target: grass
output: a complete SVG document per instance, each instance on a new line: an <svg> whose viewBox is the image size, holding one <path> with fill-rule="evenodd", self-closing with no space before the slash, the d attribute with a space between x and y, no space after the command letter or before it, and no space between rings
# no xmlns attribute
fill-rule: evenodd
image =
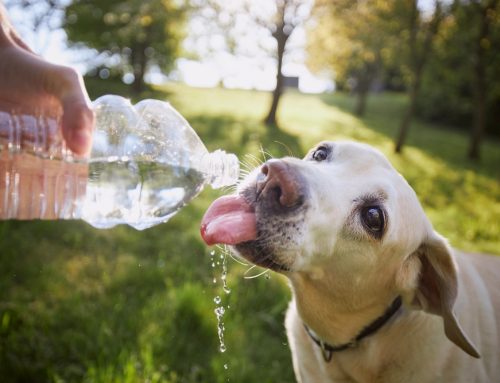
<svg viewBox="0 0 500 383"><path fill-rule="evenodd" d="M285 281L277 276L243 279L247 268L227 259L230 294L223 293L221 282L222 264L221 253L218 249L213 259L199 237L198 228L201 217L209 202L222 193L208 189L166 224L141 232L125 227L98 231L81 222L0 222L0 374L3 382L284 382L294 381L290 357L282 322L289 296ZM417 122L413 125L405 152L399 156L392 154L392 140L407 99L397 94L379 95L370 99L367 116L361 120L351 114L353 99L343 94L312 96L289 92L284 97L279 116L282 130L267 129L260 123L270 100L267 93L216 89L204 90L173 85L155 89L144 96L168 99L190 122L210 150L221 148L238 154L242 160L252 163L252 155L262 159L261 148L275 156L291 153L301 157L315 142L327 139L353 139L370 143L383 151L414 188L436 229L450 239L453 246L471 251L500 253L500 188L499 184L500 142L484 142L482 163L474 164L465 160L467 136L444 127ZM220 295L227 310L224 317L226 352L220 354L214 298ZM122 88L89 82L92 97L109 91L122 92Z"/></svg>

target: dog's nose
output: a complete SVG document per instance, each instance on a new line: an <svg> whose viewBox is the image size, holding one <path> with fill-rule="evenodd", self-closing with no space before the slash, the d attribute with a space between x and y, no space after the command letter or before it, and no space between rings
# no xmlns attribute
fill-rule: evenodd
<svg viewBox="0 0 500 383"><path fill-rule="evenodd" d="M289 208L293 207L301 203L303 198L302 190L303 188L300 181L301 178L296 169L284 161L272 159L262 165L260 174L257 179L257 189L259 196L276 202L280 207Z"/></svg>

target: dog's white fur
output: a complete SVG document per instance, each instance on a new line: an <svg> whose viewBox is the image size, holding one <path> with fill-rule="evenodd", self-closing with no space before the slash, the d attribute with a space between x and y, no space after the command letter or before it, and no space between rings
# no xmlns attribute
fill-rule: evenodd
<svg viewBox="0 0 500 383"><path fill-rule="evenodd" d="M500 261L490 256L466 254L452 251L444 239L435 232L425 215L413 190L381 153L366 145L351 143L326 143L334 148L328 159L318 163L309 156L304 160L289 158L282 159L303 177L308 188L308 206L303 214L301 227L290 245L281 246L273 255L280 262L291 269L284 273L289 279L294 294L285 320L297 381L302 383L349 382L419 382L494 382L500 380L500 312ZM331 362L325 361L319 348L305 331L304 324L310 327L323 341L336 345L351 341L364 327L382 314L397 296L403 297L403 309L375 334L363 339L357 347L333 354ZM385 233L380 240L371 237L361 225L355 206L363 196L373 196L382 201L388 221Z"/></svg>

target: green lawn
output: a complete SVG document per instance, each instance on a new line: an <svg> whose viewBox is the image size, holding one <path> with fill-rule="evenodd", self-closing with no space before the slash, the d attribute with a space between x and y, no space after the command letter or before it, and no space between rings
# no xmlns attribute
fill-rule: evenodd
<svg viewBox="0 0 500 383"><path fill-rule="evenodd" d="M286 281L275 275L244 279L247 268L227 258L230 295L223 292L221 281L222 268L221 251L216 249L214 269L209 249L202 244L198 231L201 216L210 202L222 192L207 189L167 224L141 232L125 227L108 230L96 230L81 222L0 222L0 375L2 382L247 382L292 382L293 376L289 352L282 322L289 297ZM392 154L392 142L406 99L400 95L387 94L371 97L366 118L358 119L350 113L353 103L350 97L340 94L318 96L289 93L285 95L280 112L281 131L266 129L260 122L266 111L270 95L259 92L193 89L176 85L149 92L155 96L168 99L191 123L211 151L220 148L237 153L244 162L251 164L264 159L263 152L278 156L290 153L301 157L315 142L326 139L353 139L373 144L384 152L415 189L436 229L448 238L453 246L471 251L500 253L500 142L485 142L481 164L472 164L465 160L467 136L448 129L419 122L414 124L403 156ZM229 306L224 317L226 352L220 354L214 298L221 295L225 307ZM111 89L107 84L88 84L93 96ZM246 275L255 275L260 271L253 269Z"/></svg>

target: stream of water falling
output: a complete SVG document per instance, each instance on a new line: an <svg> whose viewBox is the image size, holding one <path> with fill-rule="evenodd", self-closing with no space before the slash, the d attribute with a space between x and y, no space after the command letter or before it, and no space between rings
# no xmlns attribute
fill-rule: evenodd
<svg viewBox="0 0 500 383"><path fill-rule="evenodd" d="M217 330L219 341L219 351L223 354L227 349L225 344L224 335L225 330L224 321L224 316L229 306L224 307L224 302L220 295L216 295L213 300L216 306L214 310L217 320ZM214 249L210 253L210 257L211 265L212 269L216 270L216 266L221 268L221 274L220 278L222 285L223 292L227 295L231 292L227 284L227 260L226 255L222 252L217 258ZM212 282L215 284L217 283L217 278L215 275ZM223 367L226 371L229 368L226 362Z"/></svg>

